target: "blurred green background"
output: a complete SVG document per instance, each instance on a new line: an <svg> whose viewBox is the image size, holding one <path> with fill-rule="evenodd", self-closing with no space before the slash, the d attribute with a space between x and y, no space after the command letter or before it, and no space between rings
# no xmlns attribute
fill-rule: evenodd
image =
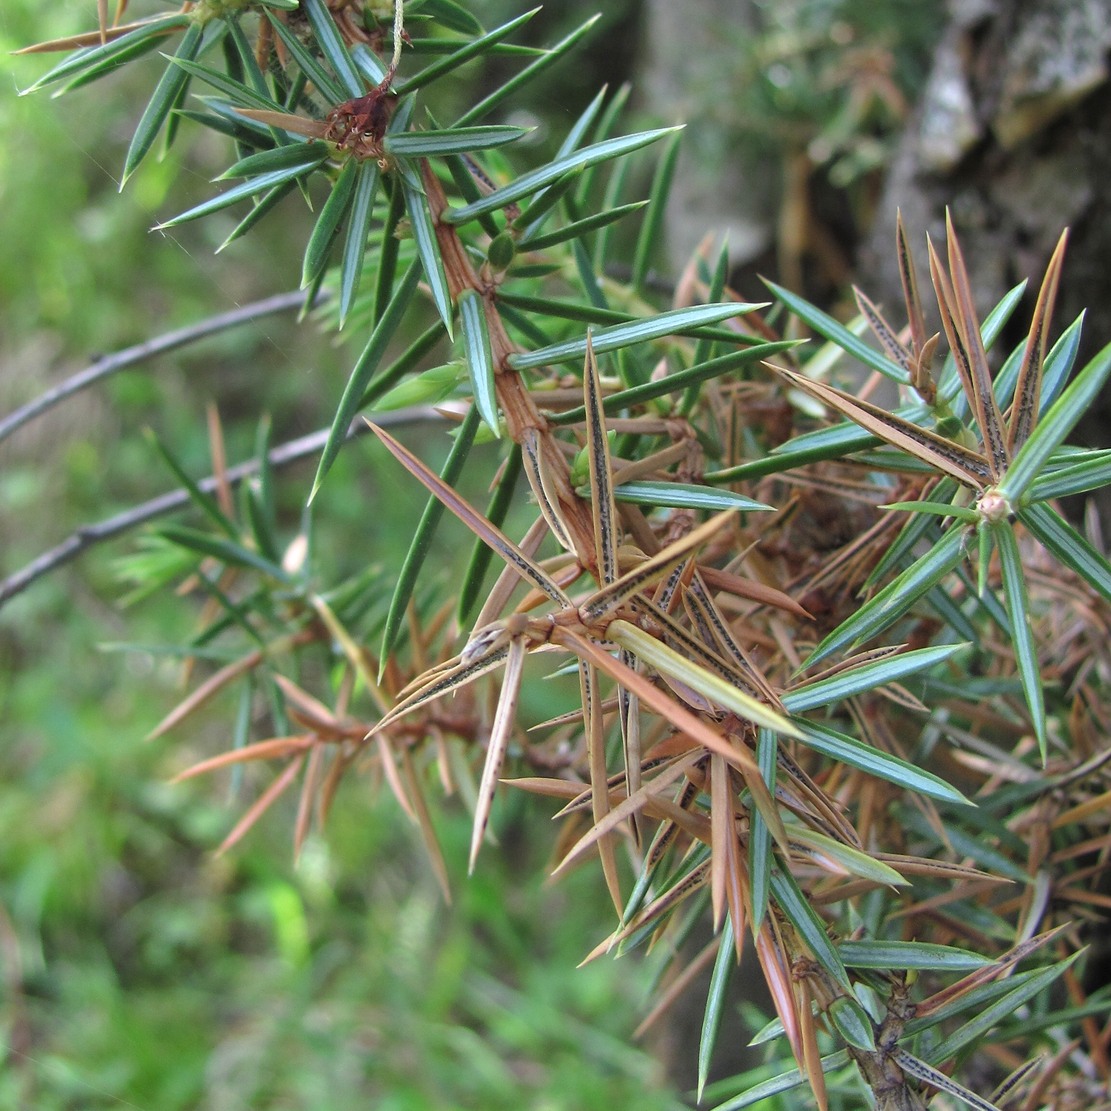
<svg viewBox="0 0 1111 1111"><path fill-rule="evenodd" d="M227 744L235 696L168 738L145 744L144 735L181 695L178 669L154 652L105 652L106 642L168 643L188 635L194 604L158 596L124 611L115 562L134 542L127 538L94 551L0 609L0 1109L347 1109L673 1107L660 1065L629 1041L647 992L631 961L574 967L608 928L597 879L589 869L552 888L543 884L550 833L543 809L507 799L499 823L513 852L487 851L473 880L464 874L470 820L451 802L437 815L455 901L445 906L417 837L394 803L354 777L342 788L325 838L312 837L295 867L289 842L294 802L280 806L231 853L213 853L255 791L233 792L226 775L173 787L168 780L190 762ZM151 235L152 224L206 197L223 155L219 140L187 128L169 159L148 162L119 196L117 174L155 62L144 63L61 99L17 96L52 60L8 56L22 44L86 29L96 21L93 2L6 0L0 12L0 43L8 73L0 97L0 411L7 413L104 353L295 285L309 216L296 202L247 241L212 256L226 229L217 221ZM327 424L351 357L313 326L274 317L146 364L69 401L0 444L0 568L8 574L85 522L99 519L173 486L140 433L151 426L198 477L210 470L203 408L218 402L233 461L248 457L258 415L272 413L277 441ZM324 496L329 541L353 560L397 561L411 523L411 489L384 506L379 496L401 483L374 483L365 446L351 451ZM311 468L289 476L290 507L304 498Z"/></svg>
<svg viewBox="0 0 1111 1111"><path fill-rule="evenodd" d="M196 603L159 595L125 609L118 561L136 545L132 536L98 548L0 609L0 1108L279 1109L662 1109L679 1105L664 1069L692 1069L689 1044L635 1048L630 1038L650 993L650 972L634 958L575 966L609 929L608 902L593 868L546 887L550 808L508 794L495 813L504 849L484 852L473 880L464 874L470 820L456 801L436 809L455 899L445 906L417 836L392 801L353 776L342 787L325 837L311 837L295 867L289 846L295 800L284 801L226 856L212 853L259 788L220 776L170 786L177 771L228 745L237 706L231 693L168 737L147 744L142 738L181 696L180 669L150 646L179 643L191 632ZM165 161L148 160L120 196L117 174L158 63L152 58L63 98L18 95L53 59L9 56L19 46L93 26L94 0L5 0L0 9L0 51L8 61L0 110L0 416L106 353L295 285L312 216L295 197L244 240L215 256L234 214L151 234L152 225L212 195L210 181L226 164L223 140L187 126ZM120 374L65 403L0 444L0 572L7 575L84 523L106 517L175 485L140 433L151 427L195 477L211 471L204 407L218 404L232 462L250 457L259 416L271 414L276 442L328 425L353 356L316 327L283 316L225 333ZM905 13L906 0L871 6L842 0L757 6L770 23L766 42L749 44L735 27L722 40L752 48L700 66L691 89L705 95L704 123L777 179L794 143L833 133L828 166L853 166L850 188L874 167L875 120L845 120L845 97L824 72L838 50L825 32L839 20ZM412 531L414 492L366 443L346 449L319 498L324 557L339 575L372 561L396 569ZM514 121L539 125L534 141L552 146L605 79L613 85L630 75L646 5L613 2L580 65L553 68ZM548 7L529 29L537 42L555 42L596 7L578 0ZM310 462L282 482L288 540L313 476ZM769 49L792 61L789 87L755 80ZM520 11L510 0L472 4L489 26ZM641 102L630 127L668 121L669 105ZM149 646L145 651L106 651L122 641ZM803 140L786 124L803 119Z"/></svg>

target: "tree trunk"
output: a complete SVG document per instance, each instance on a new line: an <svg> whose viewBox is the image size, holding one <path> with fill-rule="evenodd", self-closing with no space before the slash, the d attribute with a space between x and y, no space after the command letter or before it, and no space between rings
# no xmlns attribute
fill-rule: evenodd
<svg viewBox="0 0 1111 1111"><path fill-rule="evenodd" d="M744 262L760 254L770 244L777 209L776 178L763 167L746 167L714 109L715 100L729 97L733 60L728 53L742 34L754 34L760 24L753 0L646 0L643 15L645 30L638 67L638 93L645 109L664 123L682 123L685 127L679 165L669 203L666 236L672 268L681 267L708 233L727 236L732 259Z"/></svg>
<svg viewBox="0 0 1111 1111"><path fill-rule="evenodd" d="M960 234L981 309L991 306L1021 278L1040 274L1064 226L1072 228L1057 323L1069 322L1086 305L1089 344L1111 337L1111 96L1107 60L1111 44L1111 0L953 0L948 30L935 52L930 79L888 175L879 220L863 257L864 284L888 302L898 299L898 278L892 246L895 208L899 207L915 243L927 232L939 243L944 240L944 212L948 206Z"/></svg>

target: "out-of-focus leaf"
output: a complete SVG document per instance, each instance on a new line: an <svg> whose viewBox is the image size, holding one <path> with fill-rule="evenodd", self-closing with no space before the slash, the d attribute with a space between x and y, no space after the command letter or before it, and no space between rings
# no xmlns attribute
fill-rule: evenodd
<svg viewBox="0 0 1111 1111"><path fill-rule="evenodd" d="M180 464L159 438L148 431L147 438L164 462L188 493L191 500L230 541L237 542L239 537L237 528L221 509L215 498L203 491L197 483Z"/></svg>
<svg viewBox="0 0 1111 1111"><path fill-rule="evenodd" d="M421 0L419 11L422 16L431 16L444 27L461 33L478 35L482 33L482 25L468 9L454 0Z"/></svg>
<svg viewBox="0 0 1111 1111"><path fill-rule="evenodd" d="M594 141L602 141L612 135L627 104L631 90L631 85L625 82L610 99L599 119L594 132ZM576 207L581 210L597 202L592 200L596 196L593 190L593 184L596 179L599 167L588 167L580 177L574 200ZM611 189L617 174L612 174L603 198L603 206L608 207L615 204L620 195L620 189ZM617 167L618 171L623 168L623 164Z"/></svg>
<svg viewBox="0 0 1111 1111"><path fill-rule="evenodd" d="M467 369L462 361L454 361L447 364L437 366L405 379L396 386L383 394L374 404L374 411L387 411L415 405L429 405L437 403L450 394L467 376Z"/></svg>
<svg viewBox="0 0 1111 1111"><path fill-rule="evenodd" d="M238 543L182 526L170 525L161 527L160 534L172 541L201 555L210 556L232 566L237 566L259 570L281 583L289 582L289 576L279 565Z"/></svg>

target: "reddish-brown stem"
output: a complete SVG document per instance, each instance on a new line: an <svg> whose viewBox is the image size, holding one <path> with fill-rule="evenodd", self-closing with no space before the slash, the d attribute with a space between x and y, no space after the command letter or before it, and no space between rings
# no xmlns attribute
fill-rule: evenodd
<svg viewBox="0 0 1111 1111"><path fill-rule="evenodd" d="M569 466L545 419L536 406L519 373L509 366L509 356L517 351L506 331L497 308L495 288L481 278L468 257L454 227L440 219L447 206L447 200L439 180L426 162L422 164L422 178L452 299L456 300L463 291L472 290L482 298L496 374L495 386L508 431L514 442L523 445L530 440L543 472L543 488L539 489L540 478L530 469L525 469L540 504L558 502L554 506L576 556L583 566L593 572L597 563L593 537L594 527L589 505L575 493L571 482Z"/></svg>

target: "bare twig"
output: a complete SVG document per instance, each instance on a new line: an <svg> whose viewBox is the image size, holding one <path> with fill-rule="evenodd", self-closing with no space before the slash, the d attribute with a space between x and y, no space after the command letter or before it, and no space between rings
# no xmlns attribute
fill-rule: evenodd
<svg viewBox="0 0 1111 1111"><path fill-rule="evenodd" d="M301 307L306 299L303 292L295 291L275 295L250 303L97 359L85 368L0 420L0 441L62 401L118 371L150 359L160 354L197 341L210 335L272 315Z"/></svg>
<svg viewBox="0 0 1111 1111"><path fill-rule="evenodd" d="M111 517L79 528L58 545L41 554L20 570L0 581L0 606L26 589L40 578L73 560L94 546L128 531L150 520L186 507L191 497L186 489L177 489L149 500ZM267 454L270 467L280 468L320 452L331 430L325 428L279 445ZM443 414L428 406L415 406L375 415L375 421L381 426L443 419ZM259 460L251 460L227 469L221 478L229 485L235 485L258 472L260 468ZM208 494L217 487L217 476L209 476L197 482L200 489ZM366 423L359 419L348 431L348 440L368 431Z"/></svg>
<svg viewBox="0 0 1111 1111"><path fill-rule="evenodd" d="M393 26L393 52L391 62L391 69L396 69L400 62L403 43L405 39L403 5L402 0L395 0Z"/></svg>

